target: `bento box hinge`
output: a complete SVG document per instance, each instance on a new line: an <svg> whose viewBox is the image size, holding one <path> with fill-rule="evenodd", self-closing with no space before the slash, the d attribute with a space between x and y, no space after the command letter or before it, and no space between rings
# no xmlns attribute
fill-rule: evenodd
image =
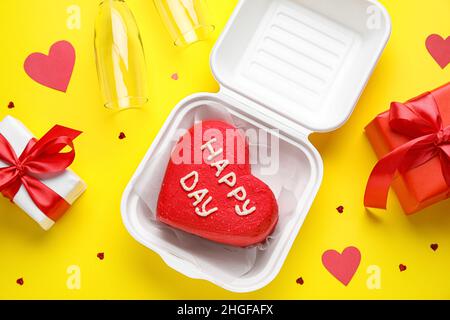
<svg viewBox="0 0 450 320"><path fill-rule="evenodd" d="M246 114L263 122L269 127L278 129L294 138L302 140L307 140L312 131L309 129L302 126L271 110L262 104L225 87L221 87L221 88L217 95L234 107L233 108L246 113Z"/></svg>

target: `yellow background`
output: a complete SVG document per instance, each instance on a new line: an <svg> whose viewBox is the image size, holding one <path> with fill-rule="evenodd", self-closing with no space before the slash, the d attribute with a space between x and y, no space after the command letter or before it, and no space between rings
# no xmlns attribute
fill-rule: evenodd
<svg viewBox="0 0 450 320"><path fill-rule="evenodd" d="M450 298L450 201L445 201L411 217L405 217L393 193L390 198L388 211L369 214L365 211L362 201L366 180L376 159L363 133L364 126L378 113L387 109L391 100L405 100L447 82L450 78L450 65L443 71L429 55L424 44L428 35L434 32L448 37L450 29L450 2L446 0L382 0L392 17L393 35L353 115L344 127L332 133L314 135L312 139L322 155L326 166L323 185L280 273L272 283L263 289L250 294L233 294L204 281L189 279L166 266L159 256L136 242L125 230L120 217L120 201L123 190L170 111L181 99L194 92L219 90L208 67L210 50L236 4L237 0L209 0L211 15L217 27L212 40L181 50L174 48L151 0L128 0L140 26L148 62L148 72L151 82L150 101L143 110L115 114L103 108L98 88L93 47L93 27L99 1L87 0L16 0L0 2L0 25L2 34L0 56L0 119L9 114L21 120L39 137L55 123L83 130L84 134L76 141L77 157L72 167L88 183L88 190L63 219L49 232L44 232L22 212L5 199L0 198L0 298L60 298L64 299L91 298L160 299L217 298L296 299L319 298ZM23 70L23 63L28 54L38 51L47 53L51 43L63 39L71 41L77 50L77 60L71 83L66 94L42 86L32 81ZM333 248L339 251L350 245L358 246L362 253L362 262L352 282L346 287L333 278L320 263L323 251ZM66 27L67 7L73 4L81 6L81 30L70 30ZM70 264L81 267L82 285L80 290L68 290L66 269ZM366 268L377 264L381 269L381 290L368 290ZM335 209L339 205L345 206L345 212L340 216ZM439 243L439 248L435 253L429 247L431 243ZM7 103L13 100L17 108L8 111ZM101 261L96 257L97 252L105 252L105 260ZM398 267L401 262L409 268L400 274ZM295 281L300 275L305 281L303 286L297 285ZM122 130L128 135L124 141L117 138ZM15 279L24 277L25 285L18 286ZM180 79L174 82L170 76L178 71Z"/></svg>

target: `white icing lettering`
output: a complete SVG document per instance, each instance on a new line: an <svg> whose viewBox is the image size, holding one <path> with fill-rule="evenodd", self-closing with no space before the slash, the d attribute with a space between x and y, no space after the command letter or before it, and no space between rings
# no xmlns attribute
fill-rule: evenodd
<svg viewBox="0 0 450 320"><path fill-rule="evenodd" d="M236 180L237 182L236 174L233 172L231 172L221 178L220 180L219 178L219 184L225 183L226 184L230 187L234 187L236 184Z"/></svg>
<svg viewBox="0 0 450 320"><path fill-rule="evenodd" d="M247 206L248 206L250 202L251 201L247 199L243 205L242 210L240 209L239 205L236 205L235 208L236 213L240 216L245 216L250 214L257 210L255 206L251 207L253 208L248 209Z"/></svg>
<svg viewBox="0 0 450 320"><path fill-rule="evenodd" d="M246 191L244 187L241 186L228 193L227 197L229 198L233 197L240 201L244 201L245 200L247 196Z"/></svg>
<svg viewBox="0 0 450 320"><path fill-rule="evenodd" d="M212 201L212 197L211 196L202 204L202 208L201 210L197 207L196 206L195 211L199 216L204 217L206 217L213 213L217 211L218 209L219 208L215 207L209 210L206 209L206 206Z"/></svg>
<svg viewBox="0 0 450 320"><path fill-rule="evenodd" d="M188 197L195 200L193 204L196 214L201 217L207 217L217 211L219 210L216 206L208 210L207 207L213 199L212 195L206 198L210 192L207 188L195 191L199 181L199 173L196 171L192 171L184 177L180 179L180 183L184 191L189 192ZM219 184L225 184L230 187L235 189L228 193L226 197L231 198L233 197L237 200L243 202L243 206L235 205L235 211L238 216L246 216L251 214L256 211L256 206L249 208L250 201L247 197L246 189L242 186L235 188L237 181L237 177L235 172L231 172L221 177L218 181ZM216 151L212 145L218 141L215 137L202 146L201 149L203 151L207 149L209 153L207 160L211 161L223 153L223 149L221 148ZM219 178L225 169L229 166L230 162L228 159L223 159L209 165L216 170L216 177Z"/></svg>
<svg viewBox="0 0 450 320"><path fill-rule="evenodd" d="M216 151L213 147L212 144L218 141L217 140L216 138L213 138L202 146L201 149L202 151L206 149L208 149L208 150L210 154L207 158L208 161L211 161L221 154L223 153L223 149L221 147L220 149Z"/></svg>
<svg viewBox="0 0 450 320"><path fill-rule="evenodd" d="M204 198L208 193L209 192L208 189L202 189L197 191L196 191L189 194L188 197L191 198L195 198L196 200L193 204L193 206L196 206L203 201Z"/></svg>
<svg viewBox="0 0 450 320"><path fill-rule="evenodd" d="M223 171L230 163L230 161L226 159L216 162L211 164L211 167L215 167L217 170L216 177L219 177Z"/></svg>
<svg viewBox="0 0 450 320"><path fill-rule="evenodd" d="M198 173L197 171L193 171L187 175L180 180L181 185L184 190L188 192L194 190L198 183L199 177ZM193 176L194 180L191 186L189 188L186 184L186 181L192 178Z"/></svg>

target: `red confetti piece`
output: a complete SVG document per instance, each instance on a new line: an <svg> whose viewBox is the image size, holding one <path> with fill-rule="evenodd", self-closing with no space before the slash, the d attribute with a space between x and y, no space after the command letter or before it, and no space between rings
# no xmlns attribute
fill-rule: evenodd
<svg viewBox="0 0 450 320"><path fill-rule="evenodd" d="M400 264L399 267L400 272L402 272L406 270L407 268L407 266L403 264Z"/></svg>
<svg viewBox="0 0 450 320"><path fill-rule="evenodd" d="M97 257L101 260L105 259L104 258L104 254L105 253L101 252L97 254Z"/></svg>
<svg viewBox="0 0 450 320"><path fill-rule="evenodd" d="M339 212L338 213L342 214L344 211L344 207L342 206L340 206L335 209Z"/></svg>
<svg viewBox="0 0 450 320"><path fill-rule="evenodd" d="M20 278L16 280L16 283L21 286L25 283L24 282L23 278Z"/></svg>
<svg viewBox="0 0 450 320"><path fill-rule="evenodd" d="M12 109L16 107L15 106L14 102L10 101L12 102L9 102L8 107L8 109Z"/></svg>
<svg viewBox="0 0 450 320"><path fill-rule="evenodd" d="M121 132L119 135L119 139L122 140L126 138L126 136L124 132Z"/></svg>
<svg viewBox="0 0 450 320"><path fill-rule="evenodd" d="M431 244L430 247L433 251L436 251L438 248L439 247L437 243L433 244Z"/></svg>
<svg viewBox="0 0 450 320"><path fill-rule="evenodd" d="M179 79L179 75L176 73L175 73L171 75L171 78L176 81L177 80Z"/></svg>
<svg viewBox="0 0 450 320"><path fill-rule="evenodd" d="M297 284L302 285L304 284L304 281L302 277L301 277L297 279L296 282Z"/></svg>

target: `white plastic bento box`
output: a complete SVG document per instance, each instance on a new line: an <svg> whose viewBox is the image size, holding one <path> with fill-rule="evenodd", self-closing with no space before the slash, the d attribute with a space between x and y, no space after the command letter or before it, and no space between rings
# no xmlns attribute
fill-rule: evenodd
<svg viewBox="0 0 450 320"><path fill-rule="evenodd" d="M259 289L271 282L280 270L319 189L323 173L323 163L320 155L308 139L309 133L335 130L348 119L390 36L391 24L386 10L375 0L241 0L214 49L211 58L211 65L214 75L221 87L218 94L203 93L190 96L179 103L168 118L124 192L121 209L125 226L135 239L158 254L172 268L190 277L207 280L230 291L247 292ZM258 177L270 186L278 188L280 221L276 230L276 236L264 250L252 251L252 256L245 252L228 248L194 236L176 234L153 219L156 202L170 152L178 140L180 129L188 129L198 120L225 118L242 127L269 130L275 128L279 130L276 134L280 144L280 173L271 177Z"/></svg>

